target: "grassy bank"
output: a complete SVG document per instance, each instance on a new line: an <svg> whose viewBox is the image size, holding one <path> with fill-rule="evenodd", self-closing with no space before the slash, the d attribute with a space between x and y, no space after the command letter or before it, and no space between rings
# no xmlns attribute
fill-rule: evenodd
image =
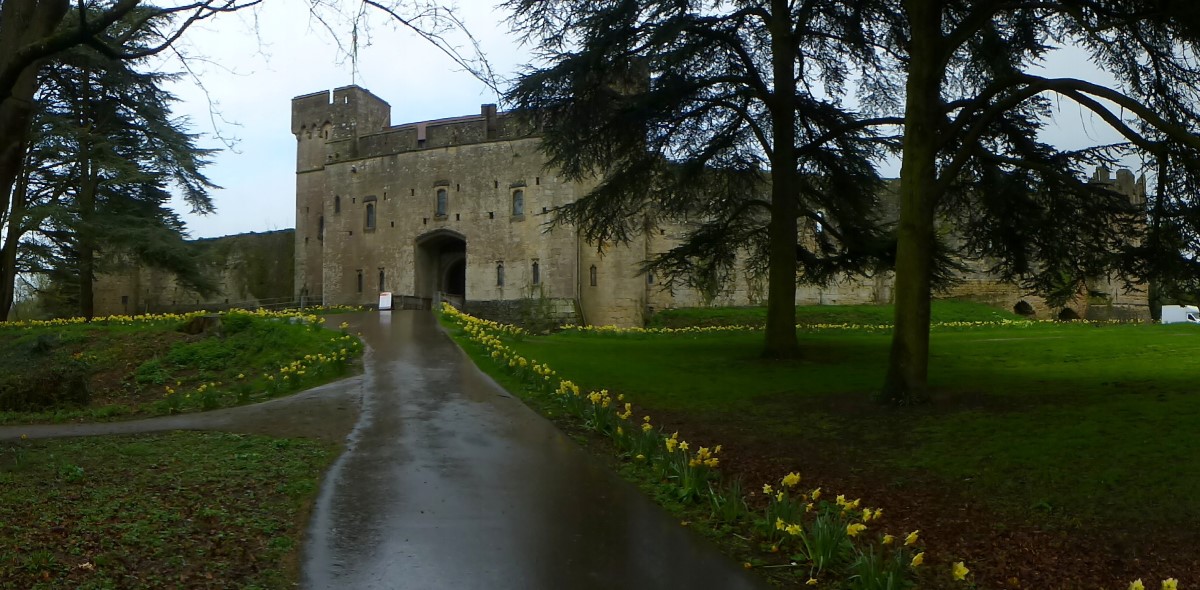
<svg viewBox="0 0 1200 590"><path fill-rule="evenodd" d="M77 439L0 441L0 589L195 588L292 588L298 578L296 551L323 469L336 457L333 445L300 439L282 439L228 434L182 433Z"/></svg>
<svg viewBox="0 0 1200 590"><path fill-rule="evenodd" d="M0 324L0 423L51 422L139 417L211 409L256 402L345 376L362 347L355 337L320 328L325 318L295 313L230 312L220 315L220 327L196 335L182 330L197 314L106 318L90 322L58 321Z"/></svg>
<svg viewBox="0 0 1200 590"><path fill-rule="evenodd" d="M659 311L650 319L650 327L675 328L698 326L764 326L766 319L766 308L762 306L745 307L707 307L668 309ZM815 305L797 307L797 323L801 325L836 324L879 325L892 323L894 310L892 305ZM987 321L1005 319L1014 320L1022 318L1012 313L974 302L961 300L936 300L932 306L931 319L935 323Z"/></svg>
<svg viewBox="0 0 1200 590"><path fill-rule="evenodd" d="M804 357L796 362L767 362L758 358L762 334L752 331L676 334L565 332L549 336L501 337L518 354L548 365L586 391L605 389L613 396L623 395L666 427L708 444L723 443L730 453L721 466L728 476L742 475L750 489L797 468L818 485L829 485L886 507L894 524L926 530L938 553L974 563L982 587L1122 587L1134 578L1191 578L1200 573L1179 548L1198 542L1191 523L1200 515L1200 501L1182 492L1200 482L1200 474L1187 466L1200 449L1200 434L1189 428L1200 414L1200 403L1191 394L1193 377L1200 368L1200 332L1189 326L1063 324L1049 323L962 324L982 318L955 310L933 334L931 383L935 401L924 407L896 410L877 407L869 397L883 379L890 334L878 328L804 329L801 336ZM874 326L883 309L854 309ZM844 323L827 315L809 324Z"/></svg>

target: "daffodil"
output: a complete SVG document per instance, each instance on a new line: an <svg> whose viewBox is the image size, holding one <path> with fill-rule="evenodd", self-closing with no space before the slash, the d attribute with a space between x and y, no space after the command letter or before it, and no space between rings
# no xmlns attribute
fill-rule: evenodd
<svg viewBox="0 0 1200 590"><path fill-rule="evenodd" d="M821 488L819 487L812 491L810 495L812 500L815 502L816 501L820 498L821 492Z"/></svg>
<svg viewBox="0 0 1200 590"><path fill-rule="evenodd" d="M773 487L769 484L764 484L762 490L763 488L763 494L768 496L774 493Z"/></svg>
<svg viewBox="0 0 1200 590"><path fill-rule="evenodd" d="M789 535L796 536L800 535L803 529L797 524L793 523L786 526L786 531Z"/></svg>
<svg viewBox="0 0 1200 590"><path fill-rule="evenodd" d="M789 472L782 480L782 484L787 487L793 487L799 484L801 478L799 474L794 472Z"/></svg>
<svg viewBox="0 0 1200 590"><path fill-rule="evenodd" d="M1129 585L1129 590L1145 590L1143 583L1141 579L1137 579Z"/></svg>
<svg viewBox="0 0 1200 590"><path fill-rule="evenodd" d="M1162 590L1178 590L1178 581L1174 578L1169 578L1162 581Z"/></svg>
<svg viewBox="0 0 1200 590"><path fill-rule="evenodd" d="M916 554L913 558L911 562L911 567L918 567L923 563L924 559L924 551Z"/></svg>
<svg viewBox="0 0 1200 590"><path fill-rule="evenodd" d="M846 530L847 536L854 537L867 528L867 526L863 524L859 523L854 523L847 525Z"/></svg>
<svg viewBox="0 0 1200 590"><path fill-rule="evenodd" d="M960 561L954 563L952 567L952 573L954 580L964 580L966 576L970 570L965 566L964 562Z"/></svg>
<svg viewBox="0 0 1200 590"><path fill-rule="evenodd" d="M894 535L889 534L885 534L882 540L882 545L890 545L894 543L895 539Z"/></svg>
<svg viewBox="0 0 1200 590"><path fill-rule="evenodd" d="M905 545L908 546L915 544L918 540L918 536L919 530L915 530L908 534L905 539Z"/></svg>
<svg viewBox="0 0 1200 590"><path fill-rule="evenodd" d="M783 530L786 528L786 524L782 519L777 517L777 519L775 523L775 528L778 530Z"/></svg>
<svg viewBox="0 0 1200 590"><path fill-rule="evenodd" d="M806 585L814 586L818 584L818 580L810 577L806 582Z"/></svg>

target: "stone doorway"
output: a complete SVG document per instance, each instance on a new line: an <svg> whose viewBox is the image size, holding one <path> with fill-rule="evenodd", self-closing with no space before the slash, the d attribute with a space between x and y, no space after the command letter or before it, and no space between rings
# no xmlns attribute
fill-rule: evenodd
<svg viewBox="0 0 1200 590"><path fill-rule="evenodd" d="M417 238L415 246L415 293L417 297L427 299L435 306L441 301L446 300L460 307L466 295L466 242L465 237L451 230L436 230Z"/></svg>

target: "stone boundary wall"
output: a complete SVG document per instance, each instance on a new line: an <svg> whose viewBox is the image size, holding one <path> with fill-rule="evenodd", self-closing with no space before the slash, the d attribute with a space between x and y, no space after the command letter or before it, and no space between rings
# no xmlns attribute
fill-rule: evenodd
<svg viewBox="0 0 1200 590"><path fill-rule="evenodd" d="M540 332L570 324L580 324L576 300L568 298L525 298L516 300L464 301L463 311L479 318L516 325L532 331Z"/></svg>

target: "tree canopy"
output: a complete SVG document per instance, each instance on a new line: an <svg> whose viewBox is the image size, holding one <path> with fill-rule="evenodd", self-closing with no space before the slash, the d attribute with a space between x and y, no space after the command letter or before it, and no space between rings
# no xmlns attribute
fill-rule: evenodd
<svg viewBox="0 0 1200 590"><path fill-rule="evenodd" d="M538 117L549 162L571 180L598 183L590 193L558 211L558 221L575 224L592 243L621 242L662 223L691 222L685 238L671 250L648 261L647 270L694 284L720 284L737 265L766 272L769 285L765 355L786 358L797 353L794 304L797 280L819 284L844 273L875 269L889 246L878 216L879 179L873 162L889 139L872 134L872 126L889 121L861 117L846 106L849 54L871 54L856 9L847 3L823 3L814 11L809 5L781 0L714 5L707 2L550 1L512 0L506 6L515 14L514 23L538 48L542 67L525 72L508 95L514 106ZM822 228L803 240L797 230L802 225Z"/></svg>
<svg viewBox="0 0 1200 590"><path fill-rule="evenodd" d="M77 285L78 313L92 317L92 284L99 262L118 254L130 257L138 263L172 270L186 286L204 292L213 287L183 240L183 225L177 214L167 206L174 190L197 212L213 211L208 191L214 187L200 171L210 151L197 148L194 136L184 131L186 122L172 117L170 107L175 98L161 88L172 75L140 70L139 60L117 59L89 47L79 47L57 55L52 66L43 70L36 99L33 136L16 197L26 203L23 218L12 221L26 232L20 248L25 252L23 271L50 272Z"/></svg>

